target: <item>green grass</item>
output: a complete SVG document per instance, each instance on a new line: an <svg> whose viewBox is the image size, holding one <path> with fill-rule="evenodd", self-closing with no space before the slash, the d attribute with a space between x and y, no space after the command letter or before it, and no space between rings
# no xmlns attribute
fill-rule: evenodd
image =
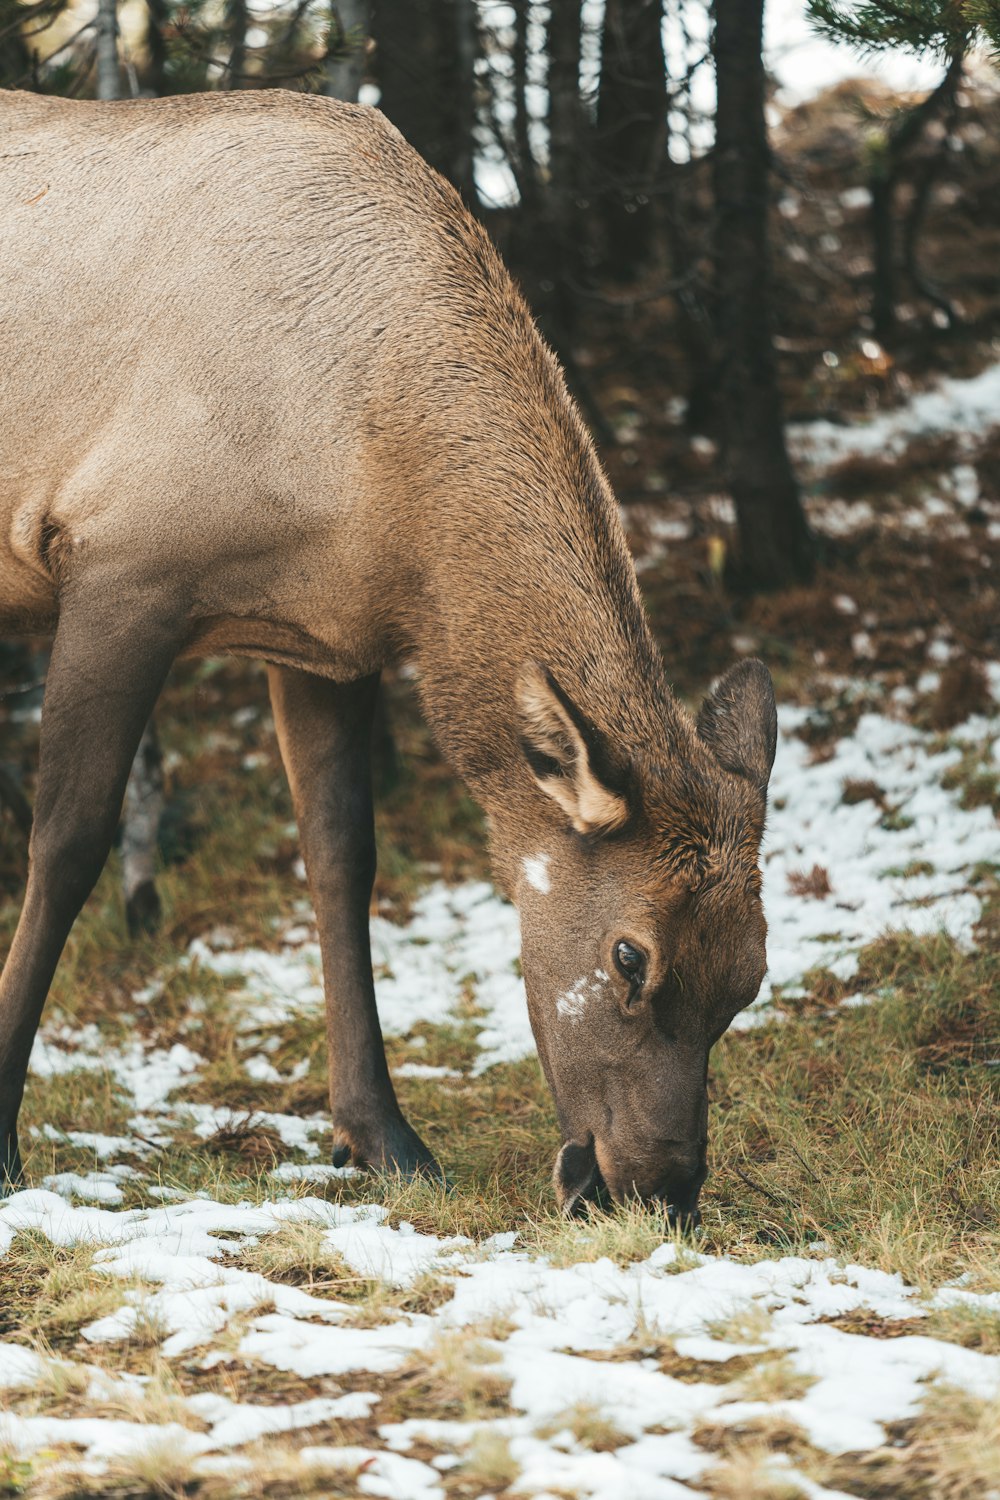
<svg viewBox="0 0 1000 1500"><path fill-rule="evenodd" d="M1000 1202L1000 1075L992 1063L1000 1036L1000 959L995 952L962 953L947 939L886 938L864 951L859 968L864 989L882 991L882 998L870 1007L796 1015L780 1026L725 1037L715 1051L712 1073L714 1178L705 1196L706 1247L758 1254L824 1241L838 1254L896 1271L923 1285L996 1257Z"/></svg>
<svg viewBox="0 0 1000 1500"><path fill-rule="evenodd" d="M18 1234L2 1262L3 1270L0 1280L0 1340L13 1339L43 1351L65 1352L77 1344L82 1327L123 1307L129 1291L142 1291L141 1280L94 1274L92 1245L82 1244L70 1247L55 1246L38 1230L25 1230Z"/></svg>

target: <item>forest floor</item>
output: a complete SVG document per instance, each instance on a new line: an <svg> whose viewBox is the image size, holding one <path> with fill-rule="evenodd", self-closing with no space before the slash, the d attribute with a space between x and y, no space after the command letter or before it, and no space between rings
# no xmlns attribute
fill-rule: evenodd
<svg viewBox="0 0 1000 1500"><path fill-rule="evenodd" d="M979 374L941 381L870 421L801 424L792 431L814 525L830 544L815 584L784 595L733 602L708 566L710 536L731 521L718 497L627 509L652 616L682 695L703 690L715 665L759 651L776 671L781 732L763 860L771 967L759 1000L713 1051L711 1161L701 1233L685 1241L652 1212L633 1210L566 1224L554 1214L548 1175L559 1138L528 1028L517 963L517 916L489 887L481 818L430 746L405 675L389 684L402 770L378 803L381 865L372 926L380 1007L402 1105L444 1164L453 1189L389 1183L331 1167L318 947L260 671L212 661L177 672L160 715L170 787L159 935L128 941L114 861L72 934L34 1053L23 1118L28 1187L0 1205L0 1493L55 1497L380 1495L412 1500L500 1495L759 1500L847 1496L987 1500L1000 1474L1000 795L997 567L1000 550L1000 366ZM19 849L6 830L1 945L14 931Z"/></svg>
<svg viewBox="0 0 1000 1500"><path fill-rule="evenodd" d="M115 858L69 939L34 1053L22 1121L28 1187L0 1206L0 1493L45 1500L367 1495L426 1500L508 1495L609 1500L990 1500L1000 1470L1000 345L996 341L997 98L985 95L965 108L923 242L928 271L944 289L961 283L966 335L936 325L919 299L904 310L904 351L891 358L861 330L866 244L858 101L845 87L789 116L777 138L782 179L776 234L792 442L823 557L813 585L753 599L727 593L723 570L734 516L717 483L713 441L684 431L654 301L636 303L628 378L621 376L621 326L579 358L617 440L607 455L672 681L690 705L737 656L761 654L777 681L780 733L763 861L770 969L759 1000L712 1051L711 1167L699 1235L680 1239L656 1213L634 1210L567 1223L555 1216L549 1177L559 1135L530 1037L518 967L517 915L491 890L481 816L432 748L404 672L386 685L401 766L380 792L373 948L387 1049L404 1109L447 1169L451 1192L332 1169L316 934L260 669L215 660L177 670L158 715L168 777L159 933L128 940ZM24 839L0 817L0 953L13 935L25 870ZM29 694L4 726L30 789L38 714Z"/></svg>

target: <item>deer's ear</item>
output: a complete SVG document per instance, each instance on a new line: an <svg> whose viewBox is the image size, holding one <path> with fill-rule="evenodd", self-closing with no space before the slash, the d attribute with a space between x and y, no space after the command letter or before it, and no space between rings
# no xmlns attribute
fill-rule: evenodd
<svg viewBox="0 0 1000 1500"><path fill-rule="evenodd" d="M558 804L578 833L608 832L623 825L629 815L623 776L615 767L613 757L595 726L582 714L545 666L528 660L519 673L516 691L523 753L537 785Z"/></svg>
<svg viewBox="0 0 1000 1500"><path fill-rule="evenodd" d="M765 795L775 755L777 736L777 717L772 680L766 667L758 659L748 659L730 669L703 702L697 721L697 733L723 768L752 782Z"/></svg>

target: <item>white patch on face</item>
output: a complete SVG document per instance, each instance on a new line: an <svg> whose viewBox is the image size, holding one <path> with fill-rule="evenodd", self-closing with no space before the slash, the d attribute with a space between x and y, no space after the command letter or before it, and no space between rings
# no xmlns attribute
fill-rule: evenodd
<svg viewBox="0 0 1000 1500"><path fill-rule="evenodd" d="M563 994L558 997L556 1004L557 1014L576 1025L582 1018L590 998L600 993L608 981L608 975L600 968L594 970L593 980L586 976L581 977Z"/></svg>
<svg viewBox="0 0 1000 1500"><path fill-rule="evenodd" d="M548 871L550 856L545 852L532 857L526 857L523 861L522 866L524 875L529 885L536 891L544 895L550 894L551 883Z"/></svg>

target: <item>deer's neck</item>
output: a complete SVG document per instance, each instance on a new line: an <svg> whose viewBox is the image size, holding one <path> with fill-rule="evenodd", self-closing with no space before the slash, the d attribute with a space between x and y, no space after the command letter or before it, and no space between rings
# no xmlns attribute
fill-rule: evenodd
<svg viewBox="0 0 1000 1500"><path fill-rule="evenodd" d="M613 496L571 411L573 427L558 453L546 459L527 443L498 464L487 462L442 486L429 531L417 651L425 710L445 754L487 805L499 803L530 786L520 748L514 684L523 662L533 658L549 668L589 719L612 740L662 756L681 729L682 716L665 683L661 658L650 634Z"/></svg>

